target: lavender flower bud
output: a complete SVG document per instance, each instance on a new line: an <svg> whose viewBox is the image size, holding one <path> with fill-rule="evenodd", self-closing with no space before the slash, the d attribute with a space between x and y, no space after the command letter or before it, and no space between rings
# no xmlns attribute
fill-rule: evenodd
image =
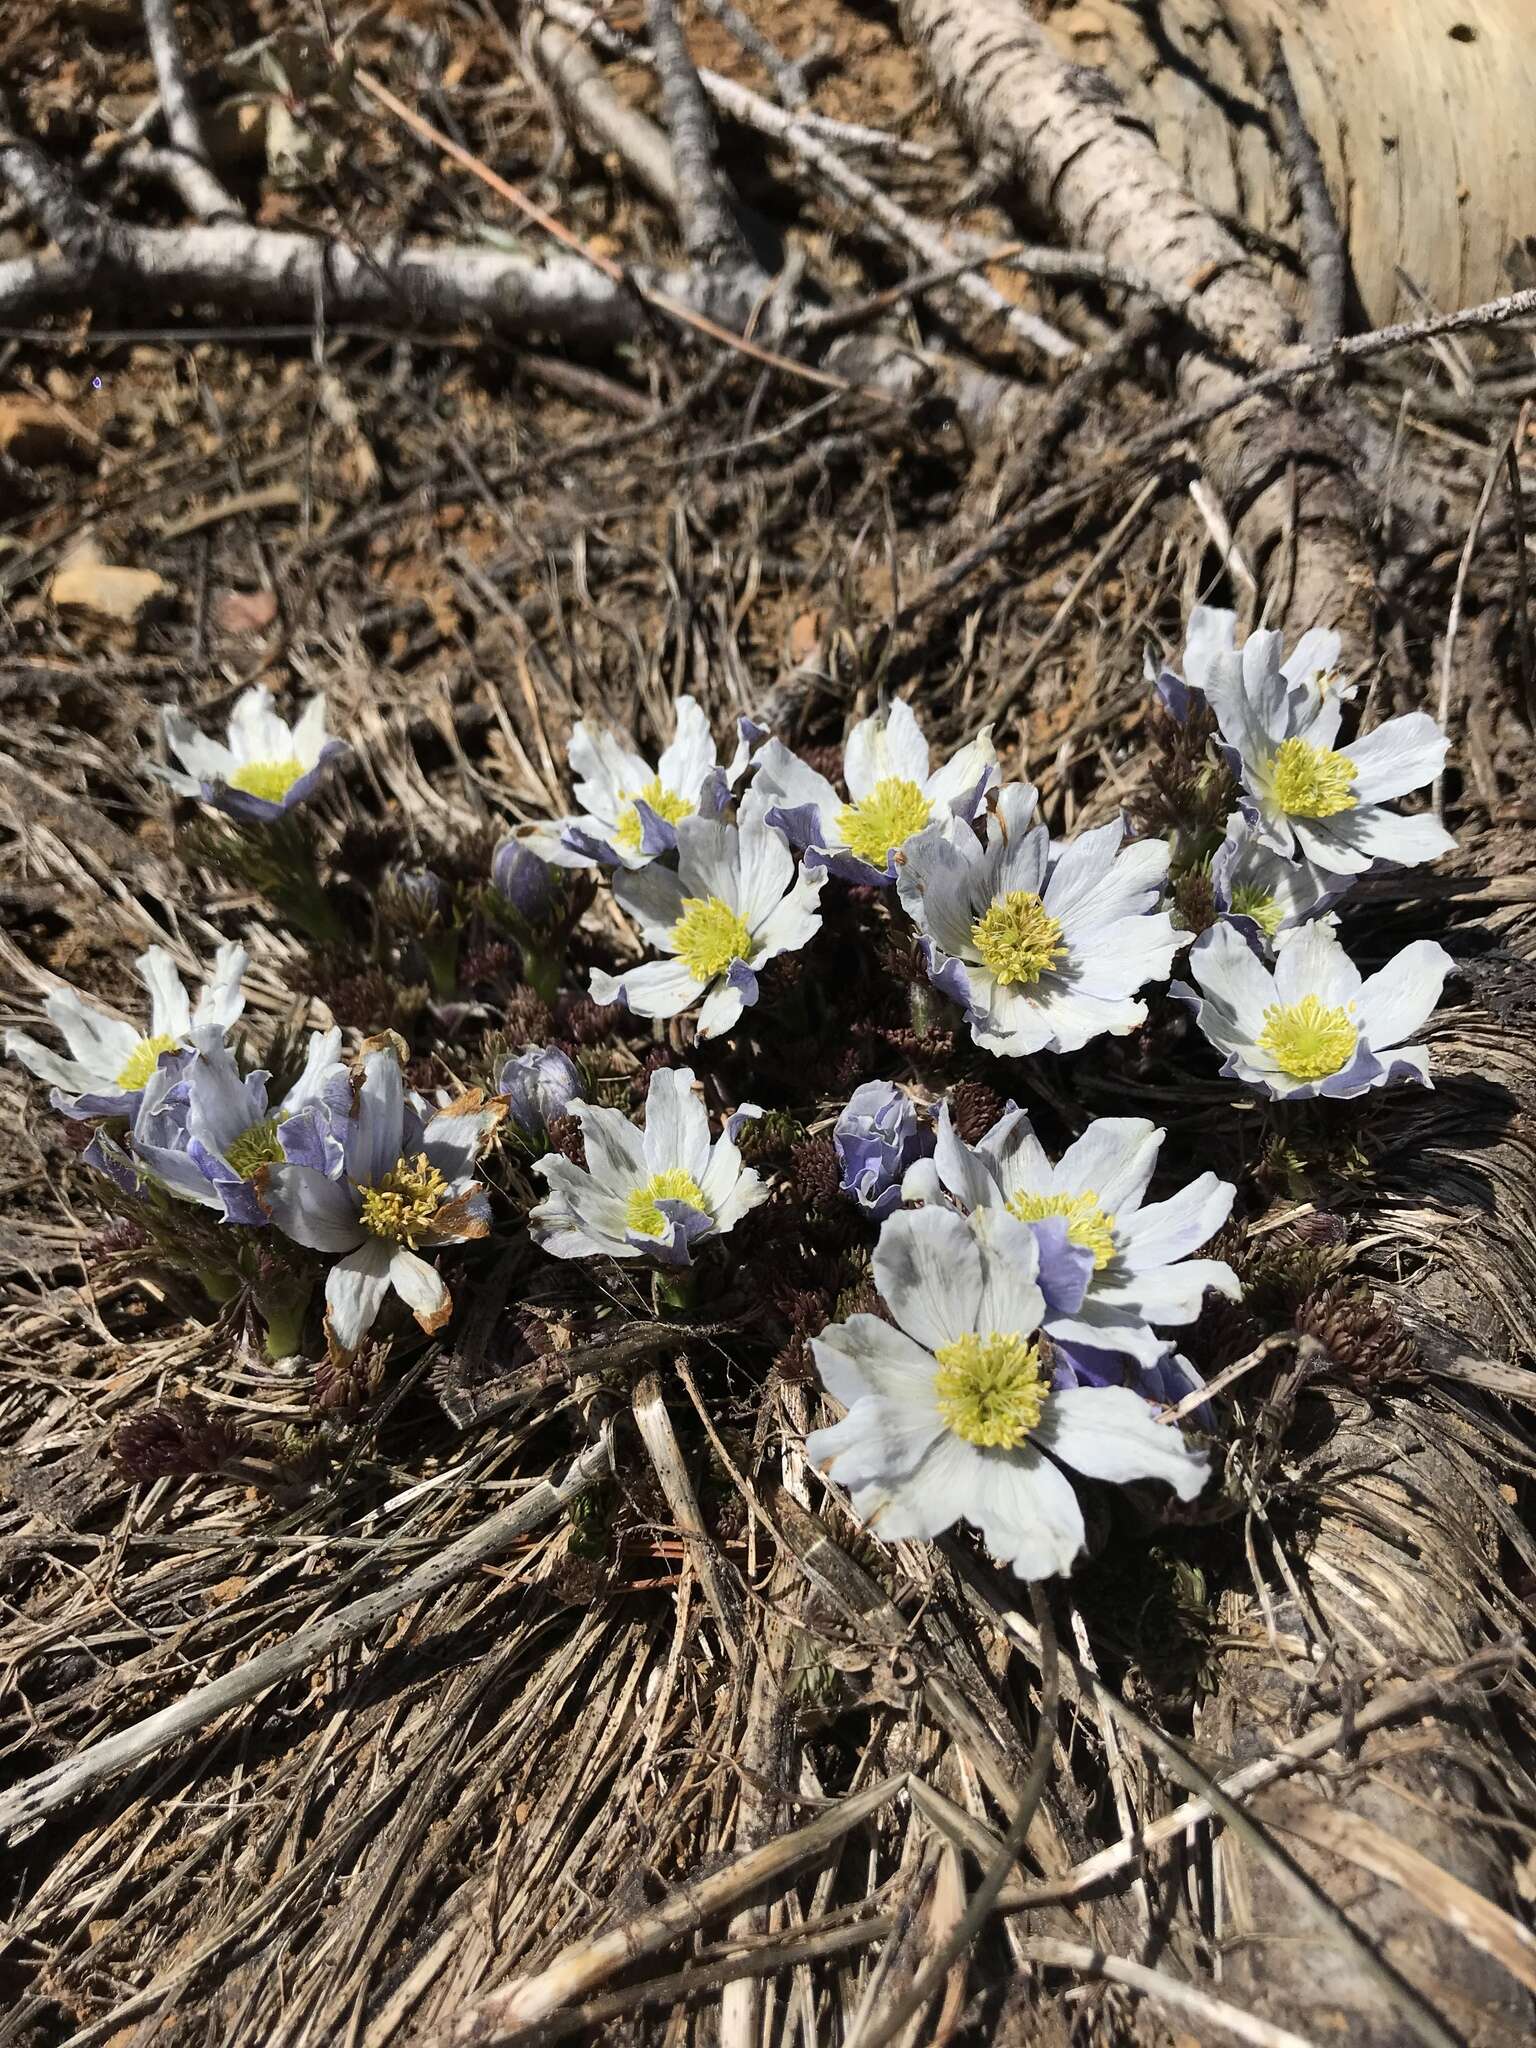
<svg viewBox="0 0 1536 2048"><path fill-rule="evenodd" d="M575 1064L560 1050L529 1045L503 1063L497 1078L497 1091L508 1099L508 1120L513 1129L531 1146L545 1143L550 1124L564 1116L571 1101L583 1095L583 1080Z"/></svg>
<svg viewBox="0 0 1536 2048"><path fill-rule="evenodd" d="M899 1204L901 1179L909 1165L932 1152L935 1138L929 1124L908 1096L892 1082L871 1080L855 1090L834 1129L834 1142L841 1170L841 1190L877 1221Z"/></svg>
<svg viewBox="0 0 1536 2048"><path fill-rule="evenodd" d="M555 901L556 883L552 867L513 836L500 844L492 860L491 884L517 915L528 924L536 924L548 915Z"/></svg>
<svg viewBox="0 0 1536 2048"><path fill-rule="evenodd" d="M429 869L404 870L396 877L396 884L402 896L424 923L445 915L449 905L450 893L446 884L438 875Z"/></svg>

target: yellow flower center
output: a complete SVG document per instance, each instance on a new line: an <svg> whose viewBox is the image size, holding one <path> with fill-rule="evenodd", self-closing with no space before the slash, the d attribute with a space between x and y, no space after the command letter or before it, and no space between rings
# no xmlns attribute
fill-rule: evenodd
<svg viewBox="0 0 1536 2048"><path fill-rule="evenodd" d="M1356 773L1355 763L1346 756L1293 737L1283 742L1272 762L1272 793L1275 801L1287 815L1311 818L1326 818L1357 806L1351 787Z"/></svg>
<svg viewBox="0 0 1536 2048"><path fill-rule="evenodd" d="M431 1226L448 1187L443 1175L422 1152L412 1161L403 1157L377 1183L360 1187L362 1227L371 1235L415 1248Z"/></svg>
<svg viewBox="0 0 1536 2048"><path fill-rule="evenodd" d="M250 1179L261 1166L282 1163L284 1155L277 1137L279 1118L275 1116L249 1127L234 1140L225 1153L226 1161L242 1179Z"/></svg>
<svg viewBox="0 0 1536 2048"><path fill-rule="evenodd" d="M140 1038L128 1059L115 1078L116 1086L126 1092L134 1092L144 1088L155 1071L161 1054L176 1050L177 1040L170 1035L159 1034Z"/></svg>
<svg viewBox="0 0 1536 2048"><path fill-rule="evenodd" d="M1067 1233L1071 1242L1092 1252L1096 1270L1103 1270L1115 1253L1114 1218L1099 1207L1096 1192L1089 1190L1076 1194L1038 1194L1021 1191L1007 1200L1006 1207L1021 1222L1030 1223L1052 1217L1061 1217L1067 1221Z"/></svg>
<svg viewBox="0 0 1536 2048"><path fill-rule="evenodd" d="M878 780L863 800L842 806L835 822L851 854L877 868L885 869L889 854L929 822L932 808L919 786L908 778L888 777Z"/></svg>
<svg viewBox="0 0 1536 2048"><path fill-rule="evenodd" d="M1257 1044L1272 1055L1281 1071L1291 1078L1308 1081L1331 1076L1343 1068L1355 1052L1358 1039L1357 1027L1344 1007L1325 1007L1316 995L1309 995L1294 1005L1269 1005L1264 1012L1264 1027Z"/></svg>
<svg viewBox="0 0 1536 2048"><path fill-rule="evenodd" d="M625 1229L634 1234L659 1239L666 1231L668 1220L658 1206L661 1201L678 1201L707 1213L707 1203L699 1184L682 1168L670 1168L653 1175L647 1182L631 1190L625 1201Z"/></svg>
<svg viewBox="0 0 1536 2048"><path fill-rule="evenodd" d="M269 802L280 803L294 784L306 771L302 762L294 756L283 760L255 761L242 764L228 779L228 786Z"/></svg>
<svg viewBox="0 0 1536 2048"><path fill-rule="evenodd" d="M1232 890L1231 914L1249 917L1268 940L1274 940L1285 915L1284 908L1275 896L1265 892L1256 885L1239 885Z"/></svg>
<svg viewBox="0 0 1536 2048"><path fill-rule="evenodd" d="M949 1430L978 1447L1018 1449L1037 1426L1049 1391L1038 1346L1017 1333L967 1333L936 1352L939 1369L934 1382L938 1408Z"/></svg>
<svg viewBox="0 0 1536 2048"><path fill-rule="evenodd" d="M671 946L697 980L708 982L725 972L735 961L748 959L752 949L751 933L746 921L719 897L683 898L683 915L671 929Z"/></svg>
<svg viewBox="0 0 1536 2048"><path fill-rule="evenodd" d="M984 915L972 925L971 939L983 963L990 969L999 984L1029 986L1054 967L1065 950L1062 923L1047 913L1039 896L1029 891L1012 891L991 905Z"/></svg>
<svg viewBox="0 0 1536 2048"><path fill-rule="evenodd" d="M692 802L664 787L658 774L638 790L625 792L627 800L621 808L614 830L614 842L628 852L638 852L642 846L644 826L637 806L643 801L657 816L674 825L682 819L693 814L696 807Z"/></svg>

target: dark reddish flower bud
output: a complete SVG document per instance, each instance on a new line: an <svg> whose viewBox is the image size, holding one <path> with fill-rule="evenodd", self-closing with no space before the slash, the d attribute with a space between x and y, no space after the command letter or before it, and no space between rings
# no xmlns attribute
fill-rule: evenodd
<svg viewBox="0 0 1536 2048"><path fill-rule="evenodd" d="M968 1144L977 1144L1003 1115L1005 1106L1001 1097L988 1085L980 1081L970 1080L959 1083L947 1096L952 1122L959 1136Z"/></svg>
<svg viewBox="0 0 1536 2048"><path fill-rule="evenodd" d="M128 1419L114 1434L111 1448L114 1459L129 1477L141 1480L214 1474L249 1448L248 1439L234 1423L211 1415L197 1395L170 1398Z"/></svg>
<svg viewBox="0 0 1536 2048"><path fill-rule="evenodd" d="M548 1126L547 1135L551 1149L575 1164L585 1168L586 1160L582 1128L578 1119L570 1114L554 1119Z"/></svg>

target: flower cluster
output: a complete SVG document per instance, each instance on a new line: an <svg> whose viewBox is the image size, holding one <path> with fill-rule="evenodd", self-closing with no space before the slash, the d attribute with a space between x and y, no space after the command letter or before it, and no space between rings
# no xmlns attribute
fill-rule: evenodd
<svg viewBox="0 0 1536 2048"><path fill-rule="evenodd" d="M727 757L691 696L676 700L674 736L657 756L584 722L569 743L576 809L429 862L401 835L377 864L360 829L340 883L321 874L324 820L305 809L343 753L316 699L291 727L258 689L239 697L222 744L168 713L166 783L226 821L196 848L224 859L321 944L307 989L330 1004L304 1046L278 1042L259 1066L238 1038L247 953L223 945L194 1004L164 948L139 959L149 1016L127 1021L62 986L43 1005L67 1052L13 1030L5 1048L40 1076L154 1246L177 1248L218 1299L240 1290L268 1321L270 1350L301 1348L310 1293L324 1300L327 1386L377 1384L376 1330L438 1332L453 1311L443 1252L493 1236L595 1269L593 1299L648 1275L654 1302L683 1306L740 1282L791 1324L784 1373L817 1371L844 1416L807 1436L809 1456L884 1538L927 1539L965 1519L1023 1576L1069 1572L1086 1541L1077 1481L1161 1481L1187 1502L1205 1485L1209 1462L1158 1404L1214 1421L1181 1345L1210 1297L1240 1298L1232 1265L1200 1253L1229 1222L1239 1190L1209 1170L1152 1194L1166 1131L1139 1115L1083 1118L1057 1157L1005 1089L1026 1093L1049 1061L1143 1026L1156 988L1187 1004L1228 1075L1268 1098L1349 1097L1430 1074L1419 1032L1439 999L1450 958L1424 940L1363 976L1339 939L1339 911L1361 873L1432 858L1452 844L1436 817L1391 806L1441 772L1445 738L1424 714L1392 719L1344 743L1338 636L1308 633L1287 660L1273 632L1238 641L1232 614L1196 611L1181 666L1156 678L1192 801L1185 822L1138 836L1118 816L1056 840L1031 784L1006 778L987 728L937 762L910 706L884 703L812 763L745 718ZM910 983L900 1078L856 1078L875 1029L829 993L870 975L871 964ZM835 1097L784 1048L813 1009L838 1033ZM409 1083L437 1071L483 1078L433 1100ZM440 1065L413 1066L401 1030L419 1017ZM1070 1116L1070 1072L1036 1091ZM936 1045L964 1068L938 1079L923 1065ZM584 918L601 886L619 919Z"/></svg>

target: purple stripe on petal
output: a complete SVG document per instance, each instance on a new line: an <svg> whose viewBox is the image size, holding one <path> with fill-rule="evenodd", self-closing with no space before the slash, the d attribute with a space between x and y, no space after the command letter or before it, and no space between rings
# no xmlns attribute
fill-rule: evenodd
<svg viewBox="0 0 1536 2048"><path fill-rule="evenodd" d="M1060 1216L1043 1218L1031 1224L1039 1249L1038 1284L1045 1298L1047 1310L1050 1314L1072 1315L1079 1309L1095 1271L1095 1260L1092 1251L1071 1241L1067 1221Z"/></svg>
<svg viewBox="0 0 1536 2048"><path fill-rule="evenodd" d="M765 823L783 831L794 849L801 852L820 847L824 832L820 809L817 804L809 803L793 807L775 806L765 812Z"/></svg>

